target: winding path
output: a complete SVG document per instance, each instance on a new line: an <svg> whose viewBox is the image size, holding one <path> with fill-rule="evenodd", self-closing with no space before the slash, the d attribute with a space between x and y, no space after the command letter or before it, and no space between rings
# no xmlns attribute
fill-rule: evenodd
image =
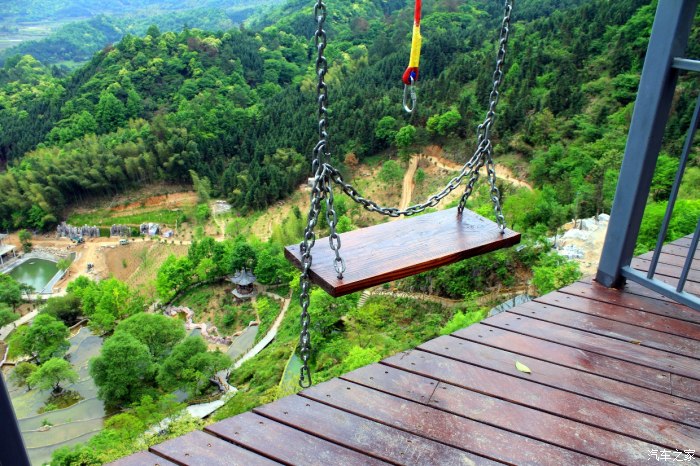
<svg viewBox="0 0 700 466"><path fill-rule="evenodd" d="M410 204L415 183L414 179L420 157L415 156L411 158L403 179L402 194L399 206L399 210L405 210ZM395 220L399 217L396 217L391 220Z"/></svg>
<svg viewBox="0 0 700 466"><path fill-rule="evenodd" d="M532 185L520 179L516 178L511 170L507 167L500 164L496 164L497 177L506 181L518 187L525 188L529 190L533 190ZM440 168L452 171L459 171L462 169L462 165L444 158L435 156L426 156L422 155L421 157L428 160L439 168Z"/></svg>
<svg viewBox="0 0 700 466"><path fill-rule="evenodd" d="M267 333L258 343L233 364L233 368L234 370L239 368L243 363L259 354L266 346L270 344L275 337L287 311L291 302L291 290L290 294L287 298L283 298L283 304L280 313ZM277 295L264 291L263 294L267 295L279 300L281 297Z"/></svg>

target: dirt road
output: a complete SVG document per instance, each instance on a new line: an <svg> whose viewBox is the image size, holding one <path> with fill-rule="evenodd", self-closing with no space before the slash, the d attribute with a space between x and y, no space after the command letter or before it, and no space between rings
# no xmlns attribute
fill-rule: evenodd
<svg viewBox="0 0 700 466"><path fill-rule="evenodd" d="M399 205L399 210L404 210L410 205L413 191L415 185L414 178L418 165L419 157L414 156L410 160L409 164L403 179L402 192L401 199ZM391 220L395 220L398 218L394 218Z"/></svg>
<svg viewBox="0 0 700 466"><path fill-rule="evenodd" d="M495 168L496 168L497 177L506 181L518 187L525 188L529 190L534 188L528 183L515 177L511 170L504 165L496 164ZM462 165L441 157L431 156L422 156L438 167L444 169L454 171L459 171L462 169Z"/></svg>

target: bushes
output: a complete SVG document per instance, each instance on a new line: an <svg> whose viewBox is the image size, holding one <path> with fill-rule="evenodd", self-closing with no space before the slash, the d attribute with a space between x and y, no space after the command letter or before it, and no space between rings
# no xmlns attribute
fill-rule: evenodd
<svg viewBox="0 0 700 466"><path fill-rule="evenodd" d="M641 225L634 254L638 255L654 249L668 202L660 202L647 204ZM694 231L697 221L700 216L700 200L678 200L675 206L674 212L670 223L666 239L667 242L677 239Z"/></svg>

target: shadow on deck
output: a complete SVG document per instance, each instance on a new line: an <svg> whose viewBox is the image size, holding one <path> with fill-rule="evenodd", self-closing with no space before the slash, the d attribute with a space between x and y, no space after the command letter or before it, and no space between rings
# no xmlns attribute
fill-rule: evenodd
<svg viewBox="0 0 700 466"><path fill-rule="evenodd" d="M623 290L606 289L588 278L469 327L293 395L159 445L115 463L119 465L150 464L166 465L349 464L404 464L437 465L460 464L635 464L686 459L685 464L699 464L689 451L700 451L700 313L630 282ZM684 238L664 247L657 276L673 284L681 272L682 257L687 257L689 240ZM700 290L700 260L694 260L686 290L697 295ZM648 261L645 254L634 260L633 267L643 270ZM516 370L516 360L530 368L530 374Z"/></svg>

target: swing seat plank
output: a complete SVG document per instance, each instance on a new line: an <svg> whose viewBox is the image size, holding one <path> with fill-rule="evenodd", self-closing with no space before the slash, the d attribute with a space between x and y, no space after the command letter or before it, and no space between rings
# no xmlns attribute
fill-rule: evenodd
<svg viewBox="0 0 700 466"><path fill-rule="evenodd" d="M507 229L503 234L496 223L467 210L458 219L456 207L423 215L352 231L341 234L341 254L347 266L342 279L338 279L334 266L335 254L331 249L328 237L318 239L312 250L312 264L309 278L333 297L338 297L395 280L403 278L519 243L521 234ZM301 270L301 247L297 244L285 247L285 257Z"/></svg>

